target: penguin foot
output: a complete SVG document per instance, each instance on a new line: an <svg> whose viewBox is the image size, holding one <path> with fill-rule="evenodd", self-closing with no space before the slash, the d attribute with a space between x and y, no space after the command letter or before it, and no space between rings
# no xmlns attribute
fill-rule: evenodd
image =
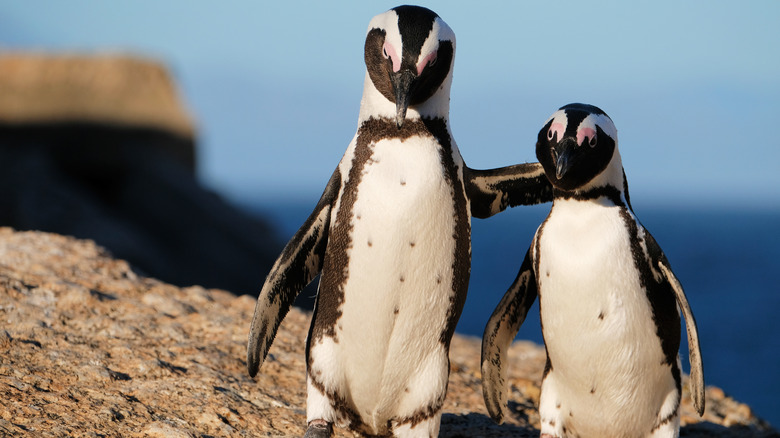
<svg viewBox="0 0 780 438"><path fill-rule="evenodd" d="M541 434L540 438L559 438L559 437L549 434L545 433L543 434Z"/></svg>
<svg viewBox="0 0 780 438"><path fill-rule="evenodd" d="M321 419L319 420L313 420L309 422L308 427L305 434L303 438L329 438L332 436L333 428L333 424Z"/></svg>

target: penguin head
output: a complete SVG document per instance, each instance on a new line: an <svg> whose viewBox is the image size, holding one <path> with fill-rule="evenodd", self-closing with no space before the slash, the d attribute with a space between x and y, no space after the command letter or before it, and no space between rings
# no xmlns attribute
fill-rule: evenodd
<svg viewBox="0 0 780 438"><path fill-rule="evenodd" d="M409 108L415 108L418 113L429 116L447 115L449 102L449 88L455 49L455 36L447 24L435 13L427 8L415 6L399 6L375 17L370 22L365 42L364 55L367 71L366 96L369 84L379 93L377 106L382 108L373 108L374 112L386 113L391 107L386 104L394 105L393 115L399 128L403 126ZM423 106L430 106L427 112Z"/></svg>
<svg viewBox="0 0 780 438"><path fill-rule="evenodd" d="M622 167L617 147L617 129L608 115L596 106L578 103L573 103L562 107L550 117L539 133L536 145L536 157L542 165L549 180L555 188L567 191L577 190L599 185L610 184L622 190ZM619 172L620 180L611 181L617 178Z"/></svg>

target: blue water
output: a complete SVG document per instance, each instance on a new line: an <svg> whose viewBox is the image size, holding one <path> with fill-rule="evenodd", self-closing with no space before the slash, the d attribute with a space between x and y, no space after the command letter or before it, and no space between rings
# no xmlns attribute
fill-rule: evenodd
<svg viewBox="0 0 780 438"><path fill-rule="evenodd" d="M704 363L705 383L720 387L735 399L749 404L758 415L776 426L780 424L780 319L777 314L780 310L780 209L731 211L717 208L645 208L635 202L635 213L661 246L685 289L697 321ZM515 277L535 231L549 210L549 205L511 209L490 219L472 221L472 274L466 305L457 328L458 333L480 336L491 313ZM251 210L261 212L273 221L287 240L303 222L316 202L317 198L306 201L256 204ZM518 338L542 343L537 303L519 332ZM682 356L684 370L688 372L687 345L683 334Z"/></svg>

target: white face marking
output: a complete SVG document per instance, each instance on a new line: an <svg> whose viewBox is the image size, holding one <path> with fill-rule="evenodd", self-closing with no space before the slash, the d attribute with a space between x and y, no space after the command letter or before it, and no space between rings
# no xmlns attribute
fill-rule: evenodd
<svg viewBox="0 0 780 438"><path fill-rule="evenodd" d="M370 22L366 34L376 28L385 30L385 43L383 48L385 56L391 58L393 63L393 71L396 72L400 70L402 51L402 39L398 27L398 16L395 11L391 10L375 16Z"/></svg>
<svg viewBox="0 0 780 438"><path fill-rule="evenodd" d="M596 133L597 131L597 126L614 141L617 147L617 130L614 124L610 118L602 114L591 114L581 122L577 129L577 146L583 146L587 137L588 143L591 147L595 147L597 143Z"/></svg>
<svg viewBox="0 0 780 438"><path fill-rule="evenodd" d="M421 52L416 64L417 70L417 75L421 74L426 67L434 64L437 59L439 45L439 41L444 40L448 40L452 42L454 53L455 47L455 37L454 33L446 23L437 17L434 22L432 29L422 47Z"/></svg>
<svg viewBox="0 0 780 438"><path fill-rule="evenodd" d="M391 59L393 64L393 71L396 72L400 70L401 58L403 51L403 42L398 27L398 16L395 11L391 10L374 17L369 24L367 34L371 29L378 28L385 30L385 43L383 49L383 55L387 58ZM435 63L437 59L437 54L440 40L447 40L451 41L455 50L455 36L453 31L444 21L437 17L434 22L432 29L423 45L421 52L416 63L417 71L417 75L421 74L426 67Z"/></svg>
<svg viewBox="0 0 780 438"><path fill-rule="evenodd" d="M596 133L597 131L596 126L600 127L617 145L617 130L614 124L610 118L602 114L589 114L580 124L577 128L577 146L584 146L586 138L589 146L594 147L597 143ZM545 123L552 122L547 134L548 140L552 140L557 133L557 141L561 140L567 128L568 120L565 110L557 110Z"/></svg>
<svg viewBox="0 0 780 438"><path fill-rule="evenodd" d="M562 139L565 132L568 121L565 111L559 110L552 115L545 123L549 123L551 119L553 121L548 131L547 136L548 140L552 140L557 134L557 141L560 141Z"/></svg>

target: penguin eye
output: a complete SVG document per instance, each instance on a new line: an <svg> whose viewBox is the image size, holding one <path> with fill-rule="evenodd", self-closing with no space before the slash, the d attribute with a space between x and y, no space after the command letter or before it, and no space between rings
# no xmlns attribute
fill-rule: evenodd
<svg viewBox="0 0 780 438"><path fill-rule="evenodd" d="M554 135L553 129L551 127L548 131L547 136L548 140L552 140Z"/></svg>
<svg viewBox="0 0 780 438"><path fill-rule="evenodd" d="M428 67L434 66L436 64L438 57L438 53L435 53L428 63Z"/></svg>
<svg viewBox="0 0 780 438"><path fill-rule="evenodd" d="M384 58L387 59L389 58L389 55L385 46L382 50Z"/></svg>
<svg viewBox="0 0 780 438"><path fill-rule="evenodd" d="M597 144L597 138L595 134L589 139L589 146L591 147L595 147Z"/></svg>

